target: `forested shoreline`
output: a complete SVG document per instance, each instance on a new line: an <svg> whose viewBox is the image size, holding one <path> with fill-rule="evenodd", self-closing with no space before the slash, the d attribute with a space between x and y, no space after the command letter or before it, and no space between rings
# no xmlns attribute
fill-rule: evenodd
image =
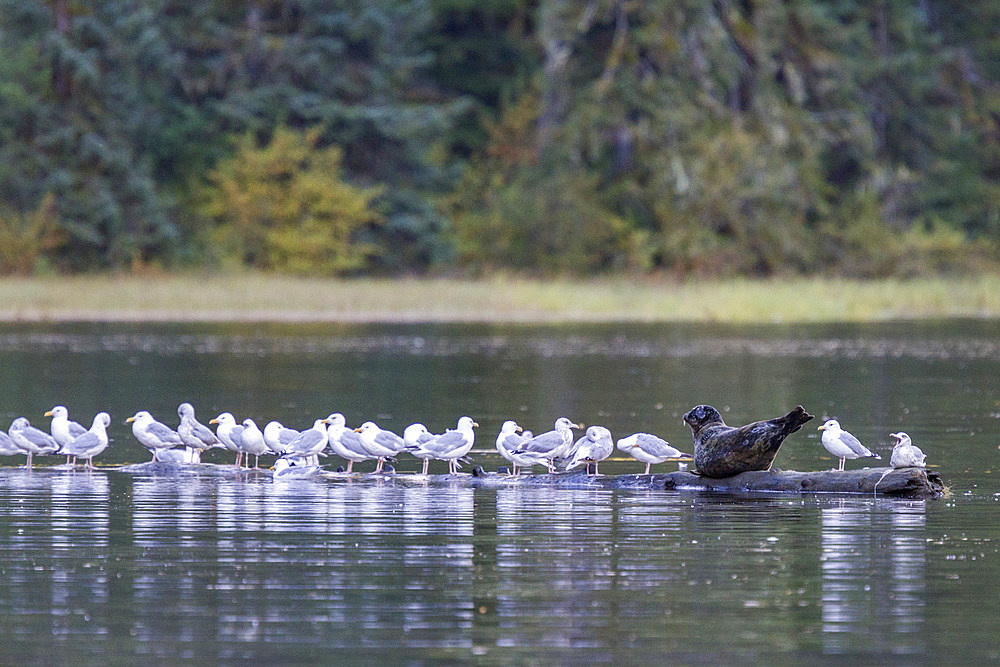
<svg viewBox="0 0 1000 667"><path fill-rule="evenodd" d="M627 273L694 277L825 275L863 278L996 270L1000 248L1000 4L985 1L605 0L249 1L0 0L0 274L27 274L204 269L255 270L316 276L489 275L494 273L575 276Z"/></svg>

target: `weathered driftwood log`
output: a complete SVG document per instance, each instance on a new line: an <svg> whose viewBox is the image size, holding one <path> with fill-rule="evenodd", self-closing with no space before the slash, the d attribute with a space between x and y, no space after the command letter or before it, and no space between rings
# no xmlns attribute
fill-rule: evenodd
<svg viewBox="0 0 1000 667"><path fill-rule="evenodd" d="M782 493L803 493L872 494L911 498L928 498L941 497L945 491L939 473L922 468L871 468L862 470L803 472L772 470L747 472L724 478L711 478L684 471L653 475L588 476L582 473L536 475L516 477L488 473L470 480L473 485L487 487L501 487L515 485L579 488L688 490L733 493L761 492ZM441 482L453 480L456 476L442 476Z"/></svg>
<svg viewBox="0 0 1000 667"><path fill-rule="evenodd" d="M694 459L697 470L704 476L722 478L750 471L765 471L769 469L784 439L814 417L799 406L783 417L755 422L739 427L725 425L719 412L711 406L698 405L682 417L692 430L694 445Z"/></svg>
<svg viewBox="0 0 1000 667"><path fill-rule="evenodd" d="M474 474L422 475L404 473L354 474L325 472L309 479L319 483L346 481L354 483L370 480L377 483L464 486L488 488L530 487L535 486L581 489L683 490L728 493L754 493L759 492L809 494L818 493L853 494L870 494L910 498L931 498L943 496L944 488L940 475L935 471L919 468L868 468L863 470L803 472L772 470L747 472L724 478L712 478L684 471L648 475L640 474L591 476L582 471L566 473L514 476L485 472L477 465ZM271 475L270 471L238 469L233 465L157 463L144 463L107 469L136 474L159 476L198 475L225 475L257 478Z"/></svg>
<svg viewBox="0 0 1000 667"><path fill-rule="evenodd" d="M872 494L912 498L924 498L941 497L944 493L944 485L938 472L922 468L871 468L862 470L803 472L773 470L748 472L727 478L708 478L685 472L670 473L664 476L664 489L693 489L707 491L742 492L847 493Z"/></svg>

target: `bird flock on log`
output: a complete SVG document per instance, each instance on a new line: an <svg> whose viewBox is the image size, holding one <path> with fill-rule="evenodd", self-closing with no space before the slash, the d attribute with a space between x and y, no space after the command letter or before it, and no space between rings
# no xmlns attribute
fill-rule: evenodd
<svg viewBox="0 0 1000 667"><path fill-rule="evenodd" d="M469 416L460 417L455 428L434 435L423 423L413 423L399 435L368 420L356 428L349 428L343 415L337 412L315 420L312 427L299 431L272 420L261 429L252 418L239 422L229 411L220 414L204 424L197 420L194 407L188 402L179 404L177 429L156 420L150 412L142 410L125 419L135 439L151 453L153 462L200 463L202 454L209 449L228 449L236 455L235 466L249 468L251 455L258 470L261 456L277 457L271 469L276 476L300 476L321 471L319 456L333 455L346 461L345 473L352 473L354 464L375 460L375 474L391 470L387 465L404 453L422 460L422 474L427 476L430 460L447 461L449 474L457 474L474 446L477 423ZM523 470L543 465L549 473L586 466L587 473L598 475L598 464L612 454L616 446L609 428L597 425L585 426L560 416L552 430L536 435L509 419L503 423L495 441L496 451L511 464L511 475L520 475ZM7 433L0 431L0 456L27 455L25 467L31 468L35 456L66 456L66 465L76 466L81 460L88 469L93 469L93 459L108 447L111 418L107 411L96 414L89 429L70 419L67 407L58 404L44 414L51 418L49 434L31 425L26 417L15 418ZM650 433L636 433L617 440L617 448L645 465L645 475L654 464L693 459L661 438ZM820 426L822 446L840 461L837 470L843 471L846 459L879 458L832 418ZM891 468L924 467L926 457L905 432L890 434L895 443L890 460ZM684 417L694 431L697 452L699 436L692 414L732 431L711 406L698 406ZM585 432L576 439L574 429Z"/></svg>

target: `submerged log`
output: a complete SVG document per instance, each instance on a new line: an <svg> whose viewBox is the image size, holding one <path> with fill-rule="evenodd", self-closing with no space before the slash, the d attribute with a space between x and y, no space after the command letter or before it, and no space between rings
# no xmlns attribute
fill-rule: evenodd
<svg viewBox="0 0 1000 667"><path fill-rule="evenodd" d="M864 470L803 472L774 470L745 472L727 478L711 478L684 471L649 475L589 476L583 473L534 475L518 477L511 477L490 473L470 479L475 486L498 487L517 485L574 488L681 490L731 493L864 494L912 498L936 498L944 495L944 485L938 472L921 468L869 468ZM440 477L455 478L451 475Z"/></svg>
<svg viewBox="0 0 1000 667"><path fill-rule="evenodd" d="M503 488L515 486L538 486L580 489L684 490L728 493L865 494L911 498L935 498L944 495L944 486L938 472L920 468L893 469L889 468L870 468L862 470L841 472L837 471L804 472L773 470L747 472L724 478L712 478L684 471L656 474L635 474L611 476L589 476L582 472L513 476L494 473L480 473L472 475L434 475L422 478L426 484L465 484L485 488ZM399 475L396 480L417 476Z"/></svg>
<svg viewBox="0 0 1000 667"><path fill-rule="evenodd" d="M716 492L724 493L845 494L863 494L905 498L936 498L944 495L945 488L938 472L921 468L867 468L860 470L803 472L775 470L751 471L724 478L712 478L685 471L655 474L589 475L582 471L564 473L515 476L484 471L477 465L473 474L420 475L409 473L358 473L324 472L305 481L309 483L321 482L376 482L380 484L466 486L481 488L540 487L576 489L619 489ZM238 469L233 465L157 463L146 463L105 469L128 473L159 476L196 475L222 475L246 477L267 477L271 471Z"/></svg>
<svg viewBox="0 0 1000 667"><path fill-rule="evenodd" d="M944 495L945 488L939 473L923 468L867 468L862 470L803 472L773 470L747 472L728 478L708 478L685 472L668 473L663 481L665 489L689 489L707 491L746 492L813 493L866 494L914 498L936 498Z"/></svg>

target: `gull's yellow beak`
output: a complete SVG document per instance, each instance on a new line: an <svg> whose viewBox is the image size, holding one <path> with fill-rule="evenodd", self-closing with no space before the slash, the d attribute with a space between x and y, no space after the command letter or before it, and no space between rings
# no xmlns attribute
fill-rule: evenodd
<svg viewBox="0 0 1000 667"><path fill-rule="evenodd" d="M826 429L826 425L825 424L818 427L817 430L824 430Z"/></svg>
<svg viewBox="0 0 1000 667"><path fill-rule="evenodd" d="M209 421L209 424L217 424L219 423L218 419L214 418Z"/></svg>
<svg viewBox="0 0 1000 667"><path fill-rule="evenodd" d="M130 423L135 421L135 417L133 416L134 417L130 417L125 420L126 423Z"/></svg>
<svg viewBox="0 0 1000 667"><path fill-rule="evenodd" d="M53 416L54 413L51 410L44 413L44 416L48 417Z"/></svg>

